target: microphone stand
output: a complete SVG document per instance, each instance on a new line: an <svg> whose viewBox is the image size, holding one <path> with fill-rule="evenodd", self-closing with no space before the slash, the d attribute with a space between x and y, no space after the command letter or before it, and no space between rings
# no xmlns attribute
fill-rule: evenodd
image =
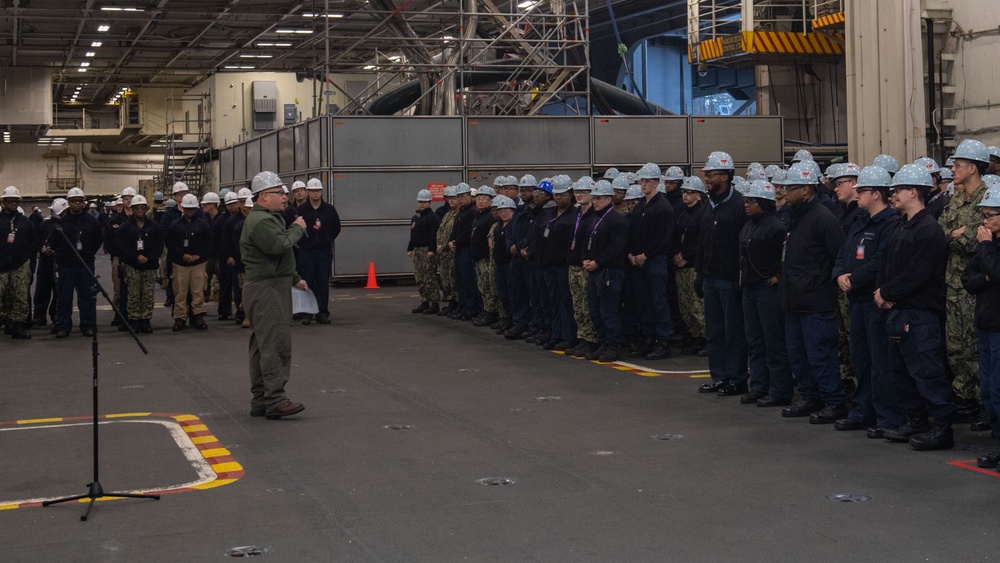
<svg viewBox="0 0 1000 563"><path fill-rule="evenodd" d="M92 420L93 432L93 480L88 485L88 493L41 502L43 507L55 504L89 498L90 501L84 514L80 517L81 521L86 521L96 500L102 498L147 498L159 501L160 495L156 494L142 494L117 492L111 493L105 493L99 479L99 428L98 421L99 375L98 362L99 350L97 330L94 330L92 340L92 356L93 378L92 392L93 404ZM126 327L142 352L148 355L148 351L109 295L100 284L97 276L89 267L63 229L61 225L57 220L53 230L59 233L65 243L70 248L80 265L88 274L93 282L91 290L94 295L99 291L107 302L112 306L116 316Z"/></svg>

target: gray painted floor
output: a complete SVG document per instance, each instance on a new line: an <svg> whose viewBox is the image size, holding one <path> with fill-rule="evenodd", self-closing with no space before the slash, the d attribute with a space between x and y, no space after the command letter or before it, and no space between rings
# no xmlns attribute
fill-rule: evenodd
<svg viewBox="0 0 1000 563"><path fill-rule="evenodd" d="M209 331L170 333L168 311L158 308L144 357L125 333L110 332L111 311L100 311L101 414L141 413L101 425L101 481L107 491L160 489L195 481L199 475L165 425L148 423L175 419L140 415L147 412L195 415L217 441L244 473L238 480L218 487L165 494L160 501L129 499L97 503L88 522L80 522L82 503L0 510L0 561L218 561L235 546L258 546L261 560L280 561L947 561L993 560L1000 545L996 530L998 477L949 465L952 460L970 460L994 447L989 436L958 427L955 451L919 453L900 445L780 417L778 411L739 405L738 399L699 395L691 376L650 377L566 357L456 321L409 314L416 301L412 286L377 289L333 288L333 325L293 326L295 353L289 395L307 406L302 415L279 422L250 417L245 353L249 330L214 320L215 304L210 304ZM38 328L32 342L0 341L0 421L77 417L91 413L91 342L77 334L60 341ZM91 426L52 422L0 424L0 503L84 493L92 475ZM662 371L704 370L702 360L684 358L641 364ZM868 502L846 503L826 499L834 493L869 495ZM485 486L477 479L513 478L514 484Z"/></svg>

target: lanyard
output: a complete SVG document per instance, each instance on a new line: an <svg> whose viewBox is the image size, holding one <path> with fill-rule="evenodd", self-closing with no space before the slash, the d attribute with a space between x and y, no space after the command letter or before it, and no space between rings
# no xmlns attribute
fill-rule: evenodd
<svg viewBox="0 0 1000 563"><path fill-rule="evenodd" d="M578 231L579 227L581 223L582 217L584 213L582 209L580 209L577 216L573 233L573 238L575 241Z"/></svg>
<svg viewBox="0 0 1000 563"><path fill-rule="evenodd" d="M594 226L591 231L588 242L588 249L592 248L592 244L596 231L603 220L613 210L613 206L609 205L607 209L603 215L596 221Z"/></svg>

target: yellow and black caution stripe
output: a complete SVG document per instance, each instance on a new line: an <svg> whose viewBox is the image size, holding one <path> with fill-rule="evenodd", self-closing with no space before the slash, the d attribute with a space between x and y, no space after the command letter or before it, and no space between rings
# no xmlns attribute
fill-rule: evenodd
<svg viewBox="0 0 1000 563"><path fill-rule="evenodd" d="M843 11L834 13L818 17L811 22L813 29L820 29L845 23L845 15Z"/></svg>

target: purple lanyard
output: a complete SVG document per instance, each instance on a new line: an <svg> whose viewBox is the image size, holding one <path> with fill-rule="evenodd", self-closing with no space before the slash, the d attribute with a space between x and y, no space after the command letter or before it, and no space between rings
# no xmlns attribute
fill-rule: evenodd
<svg viewBox="0 0 1000 563"><path fill-rule="evenodd" d="M580 225L583 213L582 209L578 211L578 215L576 219L575 225L573 233L573 238L575 241L578 231Z"/></svg>
<svg viewBox="0 0 1000 563"><path fill-rule="evenodd" d="M600 224L607 215L613 210L613 206L609 205L607 209L603 215L596 221L594 226L592 229L588 242L588 250L592 245L593 239L596 232Z"/></svg>

